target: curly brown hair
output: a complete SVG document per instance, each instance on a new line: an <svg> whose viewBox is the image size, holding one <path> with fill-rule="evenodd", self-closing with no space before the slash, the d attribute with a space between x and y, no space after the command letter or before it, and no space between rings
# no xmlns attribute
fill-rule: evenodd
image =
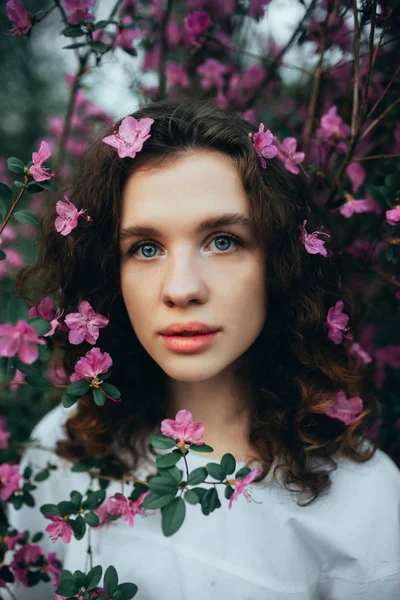
<svg viewBox="0 0 400 600"><path fill-rule="evenodd" d="M68 459L113 461L123 475L136 466L142 454L149 450L147 438L166 416L165 392L167 376L140 344L131 325L120 290L119 269L120 253L118 239L122 193L128 177L144 164L162 166L175 160L190 149L212 149L229 156L237 167L250 203L254 236L265 246L268 278L268 316L262 332L247 351L247 372L254 402L252 426L249 441L261 456L263 471L257 480L262 480L270 471L275 457L280 457L272 476L280 470L286 490L294 483L300 488L299 506L307 506L331 487L329 473L337 468L336 453L358 462L365 462L374 456L377 446L368 436L369 428L378 415L378 402L363 385L363 362L350 352L348 343L335 344L328 339L326 325L327 311L341 298L352 329L356 318L354 302L348 288L343 283L341 257L331 249L327 257L308 254L302 242L298 226L307 218L309 232L322 227L311 207L311 194L305 173L294 175L287 171L278 157L268 161L267 168L262 169L249 134L258 132L256 126L233 111L217 109L210 101L185 99L152 102L131 114L137 119L152 117L151 136L134 159L118 157L117 152L100 140L113 131L104 132L92 145L67 189L68 196L78 209L86 209L93 221L77 227L66 237L54 230L55 206L51 205L41 221L38 262L21 270L17 280L17 293L35 304L45 296L55 297L64 313L75 312L80 301L87 300L95 310L110 319L109 325L101 331L97 345L114 359L111 380L121 391L123 401L98 407L89 394L80 398L76 411L66 422L67 439L58 442L57 453ZM362 396L365 409L349 427L323 413L335 403L335 394L341 389L349 396ZM55 349L61 348L65 370L70 375L78 358L91 348L90 344L70 345L62 334L58 333L50 340ZM314 457L329 466L330 470L313 469ZM122 450L132 458L131 467L122 457Z"/></svg>

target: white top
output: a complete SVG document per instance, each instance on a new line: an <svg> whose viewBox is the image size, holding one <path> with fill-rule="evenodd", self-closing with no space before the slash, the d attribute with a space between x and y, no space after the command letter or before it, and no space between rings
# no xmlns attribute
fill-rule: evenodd
<svg viewBox="0 0 400 600"><path fill-rule="evenodd" d="M268 478L262 482L251 484L251 497L262 504L250 502L241 494L229 510L223 491L219 491L222 506L207 516L202 514L200 506L187 504L185 521L179 530L169 538L162 534L160 509L144 517L136 516L133 528L120 519L107 526L91 530L93 565L102 564L104 571L111 563L117 568L120 582L134 582L139 588L134 600L284 600L395 600L400 598L400 472L392 459L379 449L368 463L359 464L343 459L335 472L331 473L332 488L308 507L299 507L296 503L298 496ZM36 466L44 465L49 459L61 466L33 492L38 506L10 512L10 520L16 528L42 532L49 523L39 511L39 505L67 500L72 489L85 493L89 480L87 473L70 473L70 463L46 451L30 448L23 459L22 468L31 460ZM88 571L87 534L78 542L73 536L69 545L59 540L53 544L46 533L40 543L46 552L55 551L63 561L65 569ZM38 438L46 447L54 447L56 440L62 436L62 425L71 410L60 405L48 413L33 430L31 437ZM28 589L19 584L11 587L17 600L55 600L51 583L42 583ZM188 462L190 470L214 460L208 456L189 454ZM107 496L121 491L120 484L111 484L107 490Z"/></svg>

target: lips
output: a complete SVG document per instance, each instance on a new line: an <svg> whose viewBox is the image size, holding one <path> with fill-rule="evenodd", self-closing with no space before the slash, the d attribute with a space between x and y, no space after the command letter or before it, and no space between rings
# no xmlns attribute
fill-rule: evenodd
<svg viewBox="0 0 400 600"><path fill-rule="evenodd" d="M192 322L188 323L174 323L165 328L161 331L159 333L165 336L173 336L192 337L198 335L205 335L210 333L214 333L220 330L220 327L211 326L200 322Z"/></svg>

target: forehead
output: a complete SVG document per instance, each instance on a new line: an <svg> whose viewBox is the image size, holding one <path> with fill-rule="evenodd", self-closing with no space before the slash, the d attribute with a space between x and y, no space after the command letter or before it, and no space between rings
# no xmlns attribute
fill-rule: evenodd
<svg viewBox="0 0 400 600"><path fill-rule="evenodd" d="M228 156L213 150L197 150L188 152L171 163L155 168L144 168L134 172L128 179L122 194L121 228L137 223L156 224L161 227L163 223L195 222L207 215L225 212L239 212L249 217L249 202L237 167Z"/></svg>

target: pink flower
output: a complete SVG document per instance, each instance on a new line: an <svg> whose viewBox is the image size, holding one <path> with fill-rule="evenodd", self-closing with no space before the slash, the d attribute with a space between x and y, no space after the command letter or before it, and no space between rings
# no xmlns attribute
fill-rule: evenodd
<svg viewBox="0 0 400 600"><path fill-rule="evenodd" d="M48 572L51 578L51 582L54 587L59 585L60 576L62 569L62 562L58 558L56 552L50 552L47 556L47 568L43 569Z"/></svg>
<svg viewBox="0 0 400 600"><path fill-rule="evenodd" d="M50 367L46 376L50 382L54 385L63 385L67 383L68 376L63 366L60 364L54 367Z"/></svg>
<svg viewBox="0 0 400 600"><path fill-rule="evenodd" d="M60 517L55 515L51 515L44 518L51 520L53 522L47 526L45 530L49 535L53 542L54 542L61 537L63 542L69 543L73 534L73 530L71 526L67 521Z"/></svg>
<svg viewBox="0 0 400 600"><path fill-rule="evenodd" d="M301 238L302 242L308 253L313 254L320 254L326 257L327 255L327 251L325 247L325 241L317 239L317 234L321 235L325 235L330 238L330 235L324 232L320 231L315 231L309 234L306 230L305 227L307 220L303 220L303 225L298 225L301 233Z"/></svg>
<svg viewBox="0 0 400 600"><path fill-rule="evenodd" d="M27 579L28 568L30 564L36 564L42 558L43 554L42 548L38 545L28 544L24 544L15 554L10 566L15 576L16 580L23 584L24 586L28 587L28 577Z"/></svg>
<svg viewBox="0 0 400 600"><path fill-rule="evenodd" d="M35 181L39 182L50 179L56 175L48 170L50 169L42 167L42 163L50 157L51 155L50 147L46 141L42 141L38 152L33 152L32 156L32 160L34 164L30 167L29 172Z"/></svg>
<svg viewBox="0 0 400 600"><path fill-rule="evenodd" d="M0 449L4 449L8 448L9 444L8 440L11 434L11 433L5 430L1 424L0 429Z"/></svg>
<svg viewBox="0 0 400 600"><path fill-rule="evenodd" d="M223 76L228 70L227 66L223 64L219 61L215 59L211 58L207 58L202 64L197 67L196 72L202 76L200 83L204 89L208 89L215 86L215 87L220 88L223 84Z"/></svg>
<svg viewBox="0 0 400 600"><path fill-rule="evenodd" d="M191 43L197 47L200 47L202 42L204 41L204 36L205 32L209 30L212 24L208 13L204 11L199 11L197 10L185 17L184 22L185 31L189 34L189 38Z"/></svg>
<svg viewBox="0 0 400 600"><path fill-rule="evenodd" d="M54 302L51 297L46 297L40 300L39 305L30 308L28 312L28 316L30 319L38 316L46 320L50 321L55 317Z"/></svg>
<svg viewBox="0 0 400 600"><path fill-rule="evenodd" d="M349 425L354 422L355 418L363 411L363 402L361 398L356 396L356 397L347 398L344 391L340 390L336 395L336 404L330 408L326 410L325 414L330 417L335 418L341 421L346 425Z"/></svg>
<svg viewBox="0 0 400 600"><path fill-rule="evenodd" d="M350 317L346 313L342 313L342 311L344 304L342 300L338 300L334 307L329 308L327 316L326 323L328 331L328 336L335 344L339 344L342 341L343 335L350 329L346 326ZM349 337L347 334L345 337Z"/></svg>
<svg viewBox="0 0 400 600"><path fill-rule="evenodd" d="M123 27L124 26L132 24L134 22L131 16L126 15L122 18L122 27L117 27L117 33L113 43L113 47L120 47L126 49L131 49L133 42L137 39L142 36L143 32L140 28L132 29L127 29Z"/></svg>
<svg viewBox="0 0 400 600"><path fill-rule="evenodd" d="M339 139L347 137L350 133L350 127L344 124L341 117L337 115L337 106L332 106L321 118L321 122L320 127L316 131L316 135L319 137L329 141L333 139Z"/></svg>
<svg viewBox="0 0 400 600"><path fill-rule="evenodd" d="M15 375L11 381L8 385L8 387L11 391L15 391L19 389L19 384L24 381L25 381L25 377L24 373L23 373L17 369L16 370Z"/></svg>
<svg viewBox="0 0 400 600"><path fill-rule="evenodd" d="M345 170L350 180L352 185L352 189L353 193L357 193L361 187L365 179L366 175L366 171L364 167L357 161L352 161Z"/></svg>
<svg viewBox="0 0 400 600"><path fill-rule="evenodd" d="M250 4L249 9L248 16L258 19L263 17L264 15L265 7L272 1L270 0L250 0Z"/></svg>
<svg viewBox="0 0 400 600"><path fill-rule="evenodd" d="M373 200L370 196L364 199L354 199L349 193L345 193L346 202L339 208L339 213L349 219L354 213L358 213L371 212L379 214L381 213L381 209L380 205Z"/></svg>
<svg viewBox="0 0 400 600"><path fill-rule="evenodd" d="M169 46L177 46L179 43L181 39L181 34L179 26L176 21L172 19L168 21L166 32L167 41Z"/></svg>
<svg viewBox="0 0 400 600"><path fill-rule="evenodd" d="M5 501L9 499L14 492L19 489L19 484L21 476L19 472L19 465L12 465L8 463L4 463L0 465L0 499Z"/></svg>
<svg viewBox="0 0 400 600"><path fill-rule="evenodd" d="M36 330L25 321L19 320L15 326L8 324L0 325L0 356L11 357L17 355L24 364L31 364L37 360L38 356L38 344L45 346L46 342L38 337Z"/></svg>
<svg viewBox="0 0 400 600"><path fill-rule="evenodd" d="M176 415L175 420L169 419L164 419L161 423L161 431L163 435L175 439L179 447L184 447L185 443L189 444L200 445L204 443L201 440L204 434L204 425L200 423L194 423L192 415L188 410L179 410Z"/></svg>
<svg viewBox="0 0 400 600"><path fill-rule="evenodd" d="M122 517L125 522L130 526L133 526L135 517L137 513L144 517L144 512L142 506L143 501L150 492L150 489L141 495L136 501L131 501L122 494L118 493L110 497L105 504L107 513L118 517Z"/></svg>
<svg viewBox="0 0 400 600"><path fill-rule="evenodd" d="M22 6L18 0L8 0L6 6L7 16L14 26L10 31L10 33L15 34L25 34L31 29L32 25L30 20L28 11Z"/></svg>
<svg viewBox="0 0 400 600"><path fill-rule="evenodd" d="M85 357L81 357L77 362L75 366L74 372L70 377L71 382L82 379L90 378L92 379L102 373L106 373L112 365L112 359L108 352L101 353L99 348L95 347L86 353Z"/></svg>
<svg viewBox="0 0 400 600"><path fill-rule="evenodd" d="M99 328L102 328L108 325L109 319L94 311L88 301L84 300L79 303L78 310L80 312L70 313L65 316L65 322L70 330L69 335L69 342L72 344L80 344L85 340L91 344L95 344L99 335Z"/></svg>
<svg viewBox="0 0 400 600"><path fill-rule="evenodd" d="M122 158L126 157L135 158L137 152L141 151L146 140L152 136L149 133L151 126L154 122L154 120L148 117L137 120L131 116L123 118L118 131L111 136L104 137L102 141L118 150L118 156Z"/></svg>
<svg viewBox="0 0 400 600"><path fill-rule="evenodd" d="M359 343L352 343L350 347L350 352L355 355L361 358L362 361L366 364L371 363L372 359L370 355L365 351Z"/></svg>
<svg viewBox="0 0 400 600"><path fill-rule="evenodd" d="M260 123L258 132L254 133L252 137L257 154L259 156L262 168L266 168L267 164L265 158L270 159L274 157L278 154L278 148L274 145L273 140L274 136L269 129L264 133L264 124Z"/></svg>
<svg viewBox="0 0 400 600"><path fill-rule="evenodd" d="M6 537L4 541L5 541L9 550L14 550L15 547L17 543L24 539L25 535L23 532L20 532L13 536Z"/></svg>
<svg viewBox="0 0 400 600"><path fill-rule="evenodd" d="M394 208L386 211L385 213L386 217L386 220L389 225L395 226L400 224L400 205L399 205Z"/></svg>
<svg viewBox="0 0 400 600"><path fill-rule="evenodd" d="M255 468L250 471L244 478L238 479L230 480L230 484L236 486L230 498L229 503L229 509L231 509L233 501L237 499L237 498L242 492L249 502L251 499L249 492L244 488L248 485L254 481L254 480L262 470L261 468Z"/></svg>
<svg viewBox="0 0 400 600"><path fill-rule="evenodd" d="M305 152L296 152L297 140L293 137L286 137L280 144L276 137L274 141L276 140L278 147L278 158L284 163L284 167L290 172L294 174L299 174L300 170L297 165L304 161L305 156Z"/></svg>
<svg viewBox="0 0 400 600"><path fill-rule="evenodd" d="M95 15L89 13L89 9L93 7L95 0L64 0L63 4L66 11L71 12L68 17L68 24L75 25L79 23L79 21L91 21L95 19Z"/></svg>
<svg viewBox="0 0 400 600"><path fill-rule="evenodd" d="M78 211L74 204L64 195L65 202L59 200L56 204L56 209L58 216L55 220L55 227L58 232L65 236L69 234L77 225L79 216L84 214L85 210Z"/></svg>
<svg viewBox="0 0 400 600"><path fill-rule="evenodd" d="M190 82L186 73L182 65L178 64L179 63L170 62L167 66L165 70L167 81L169 87L174 87L179 86L185 88L190 87Z"/></svg>

